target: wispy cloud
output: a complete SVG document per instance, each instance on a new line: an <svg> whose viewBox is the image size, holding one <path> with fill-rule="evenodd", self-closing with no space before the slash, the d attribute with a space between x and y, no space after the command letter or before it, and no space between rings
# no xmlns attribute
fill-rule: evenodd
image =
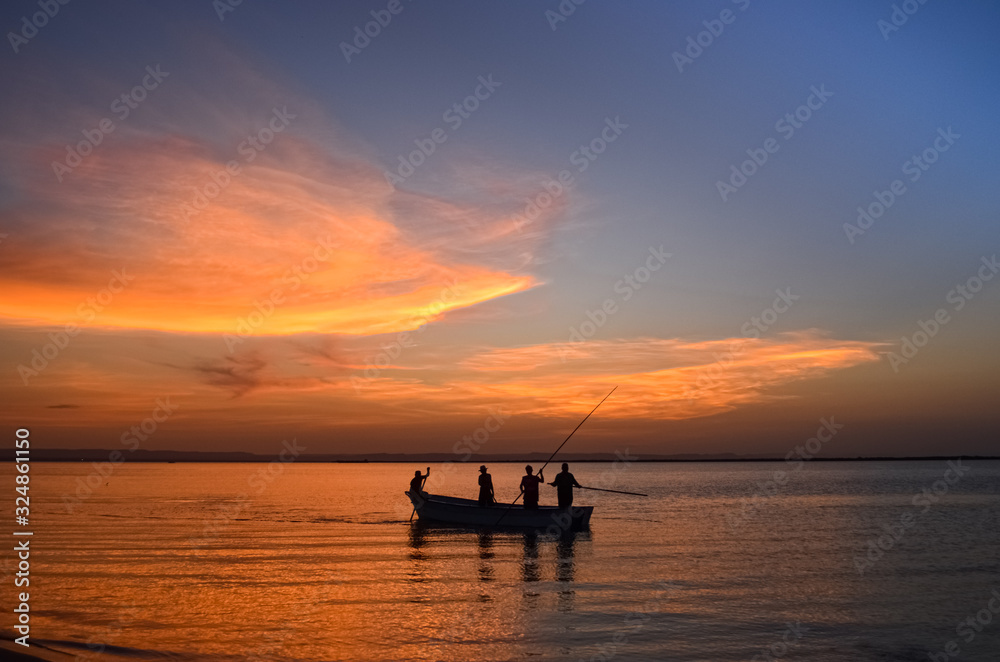
<svg viewBox="0 0 1000 662"><path fill-rule="evenodd" d="M225 357L219 362L205 362L193 367L194 371L199 374L204 383L230 391L234 397L238 397L260 386L264 383L262 372L267 366L267 362L258 356L243 356L239 357Z"/></svg>
<svg viewBox="0 0 1000 662"><path fill-rule="evenodd" d="M735 338L705 341L647 338L567 344L557 343L511 348L487 349L464 357L453 369L427 370L424 375L402 377L391 373L362 392L373 398L414 398L448 404L450 408L485 401L502 401L520 412L548 416L575 415L614 384L621 385L620 396L608 404L603 416L667 420L707 416L775 398L774 391L792 382L827 376L835 371L877 360L878 343L835 340L814 329L766 339Z"/></svg>
<svg viewBox="0 0 1000 662"><path fill-rule="evenodd" d="M58 183L49 164L65 159L67 137L36 125L30 133L8 128L1 141L24 166L24 172L10 177L15 200L0 210L0 225L10 229L10 248L0 253L0 320L21 325L77 323L77 306L105 286L112 269L127 268L136 279L94 322L104 327L218 334L233 333L259 307L267 310L254 334L334 333L363 335L411 330L456 310L536 286L539 281L526 271L543 243L543 236L513 233L509 218L533 185L530 179L512 172L468 170L450 195L395 190L384 179L382 169L307 100L286 92L230 61L237 79L260 85L257 116L247 111L253 99L233 99L234 92L196 88L175 76L163 84L156 100L176 112L156 113L150 100L146 121L123 124ZM289 118L285 129L259 150L246 137L266 128L275 111ZM96 125L100 114L73 113L81 129Z"/></svg>

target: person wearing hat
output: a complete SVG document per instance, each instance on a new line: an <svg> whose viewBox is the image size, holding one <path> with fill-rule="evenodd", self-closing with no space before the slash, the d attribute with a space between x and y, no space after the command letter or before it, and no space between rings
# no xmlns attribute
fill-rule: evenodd
<svg viewBox="0 0 1000 662"><path fill-rule="evenodd" d="M478 501L480 506L485 507L491 506L495 502L493 484L491 475L487 471L487 467L481 464L480 471L480 476L478 477L479 489L480 487Z"/></svg>

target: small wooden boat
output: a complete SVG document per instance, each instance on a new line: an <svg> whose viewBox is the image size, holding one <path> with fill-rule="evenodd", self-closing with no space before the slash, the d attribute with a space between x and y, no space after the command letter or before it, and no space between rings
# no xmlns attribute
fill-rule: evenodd
<svg viewBox="0 0 1000 662"><path fill-rule="evenodd" d="M594 506L575 506L568 510L552 506L541 506L536 509L525 509L520 503L511 507L506 504L497 504L487 507L480 506L476 500L423 493L420 497L408 491L405 493L413 505L420 521L479 527L511 527L558 531L569 530L576 531L587 530Z"/></svg>

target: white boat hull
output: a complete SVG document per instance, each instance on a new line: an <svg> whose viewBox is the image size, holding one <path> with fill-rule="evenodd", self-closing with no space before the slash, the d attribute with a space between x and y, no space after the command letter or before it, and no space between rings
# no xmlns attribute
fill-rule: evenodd
<svg viewBox="0 0 1000 662"><path fill-rule="evenodd" d="M421 521L478 527L511 527L558 531L565 530L579 531L588 529L593 506L575 506L568 510L549 506L542 506L536 509L525 509L520 503L510 508L508 504L497 504L487 507L480 506L477 500L427 494L417 496L408 491L405 493L411 501Z"/></svg>

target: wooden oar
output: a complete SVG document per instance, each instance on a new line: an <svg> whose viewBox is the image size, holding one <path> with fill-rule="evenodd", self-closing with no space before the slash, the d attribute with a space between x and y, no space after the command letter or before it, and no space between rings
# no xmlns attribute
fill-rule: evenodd
<svg viewBox="0 0 1000 662"><path fill-rule="evenodd" d="M646 494L626 491L607 489L601 488L597 488L582 486L576 486L580 489L608 492L622 494L640 496L647 497L650 495Z"/></svg>
<svg viewBox="0 0 1000 662"><path fill-rule="evenodd" d="M612 393L617 389L617 384L594 408L576 427L550 456L539 470L538 473L540 476L545 467L569 440L573 435ZM498 526L508 513L521 497L523 493L522 491L511 503L500 516L493 526Z"/></svg>

